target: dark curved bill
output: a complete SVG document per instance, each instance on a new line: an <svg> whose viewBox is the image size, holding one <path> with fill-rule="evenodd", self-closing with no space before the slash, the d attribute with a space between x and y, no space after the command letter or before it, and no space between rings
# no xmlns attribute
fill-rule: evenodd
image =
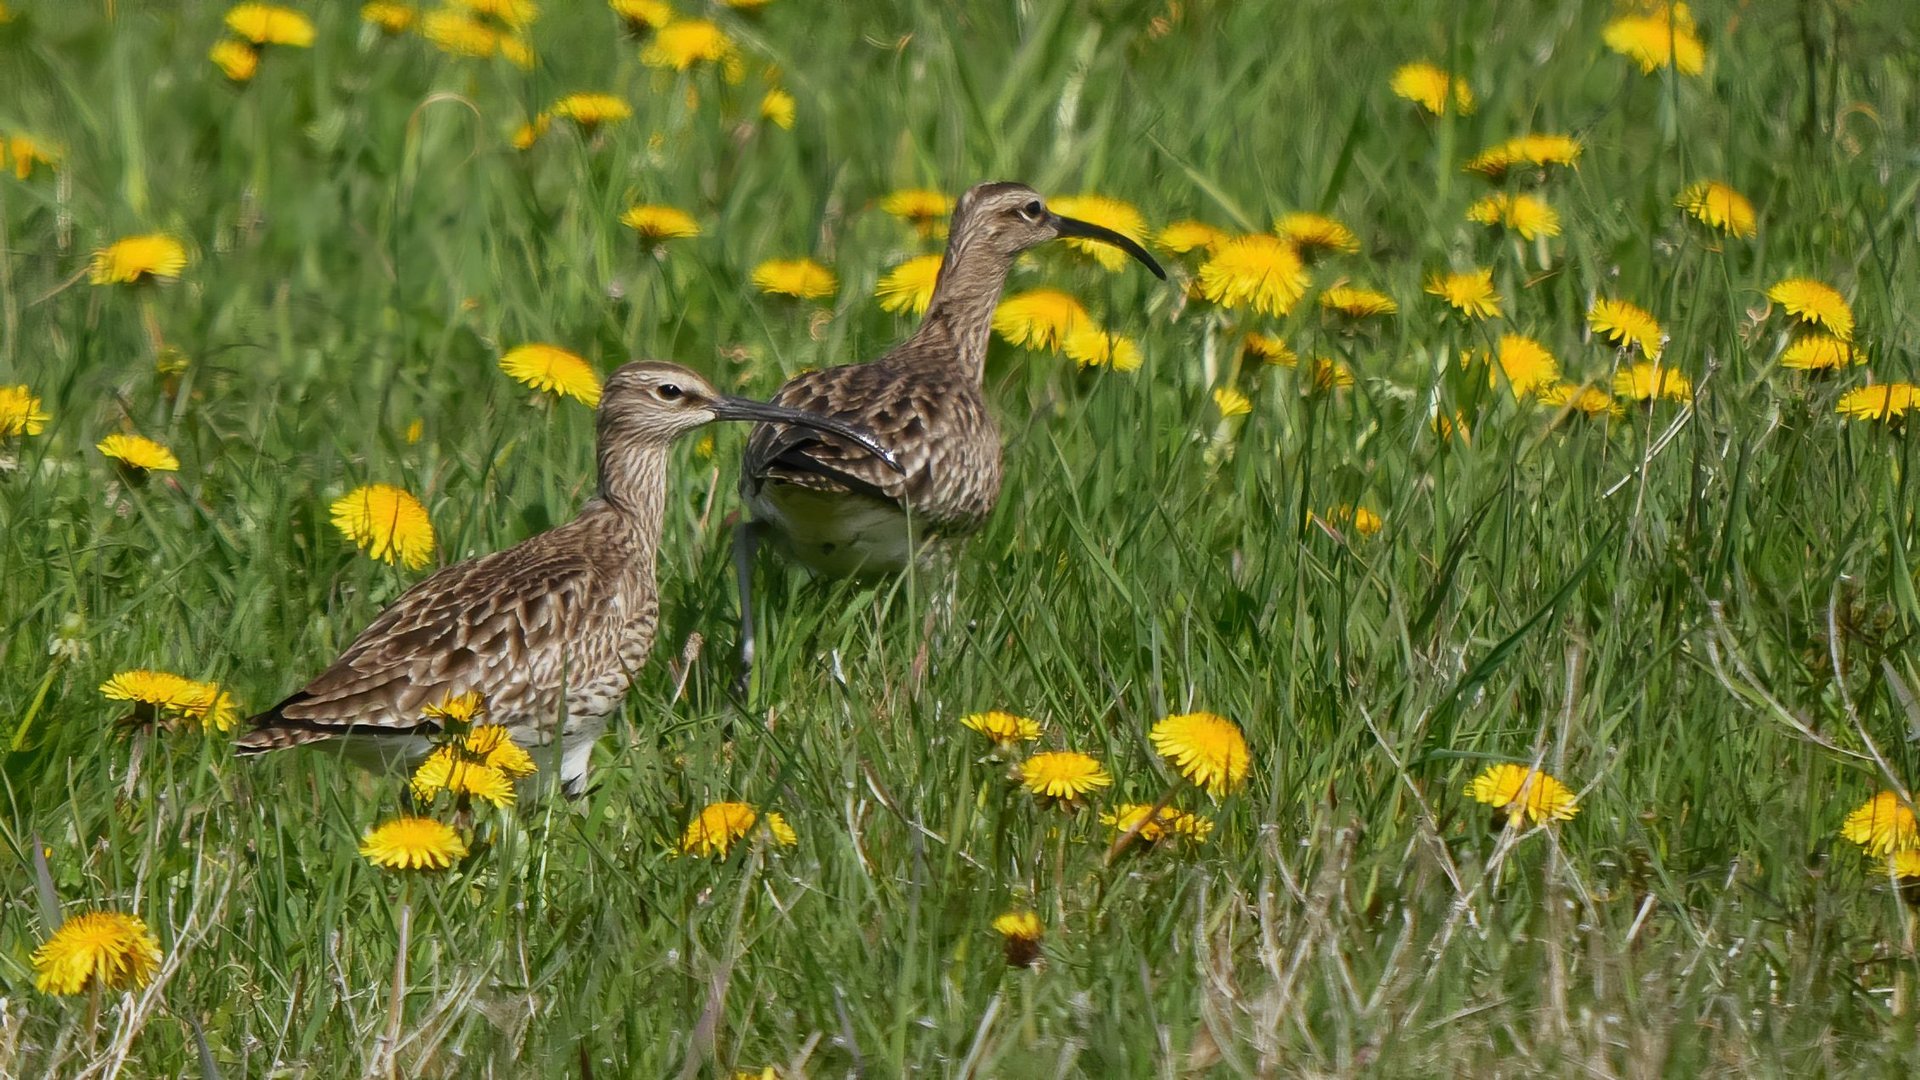
<svg viewBox="0 0 1920 1080"><path fill-rule="evenodd" d="M875 456L897 473L904 474L905 470L891 451L876 441L871 434L859 427L833 418L747 398L724 396L714 401L709 408L717 419L791 424L835 435L854 443Z"/></svg>
<svg viewBox="0 0 1920 1080"><path fill-rule="evenodd" d="M1161 280L1166 280L1166 273L1153 257L1137 242L1113 230L1085 221L1060 215L1054 215L1054 222L1059 234L1064 237L1074 237L1095 240L1120 248L1142 263Z"/></svg>

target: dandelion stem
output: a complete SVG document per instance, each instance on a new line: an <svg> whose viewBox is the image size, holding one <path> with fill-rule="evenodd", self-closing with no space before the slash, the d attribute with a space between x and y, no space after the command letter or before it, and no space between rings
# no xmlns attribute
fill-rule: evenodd
<svg viewBox="0 0 1920 1080"><path fill-rule="evenodd" d="M375 1072L383 1071L392 1076L398 1076L397 1059L397 1047L403 1015L412 919L410 902L411 880L404 880L402 888L395 962L387 1027L376 1055Z"/></svg>

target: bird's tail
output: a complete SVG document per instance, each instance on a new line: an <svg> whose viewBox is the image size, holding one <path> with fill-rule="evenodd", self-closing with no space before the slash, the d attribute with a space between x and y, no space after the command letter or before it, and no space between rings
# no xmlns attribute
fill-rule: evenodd
<svg viewBox="0 0 1920 1080"><path fill-rule="evenodd" d="M246 732L233 743L235 755L251 756L323 740L341 734L337 729L285 716L284 709L305 699L307 695L300 691L267 710L248 719Z"/></svg>

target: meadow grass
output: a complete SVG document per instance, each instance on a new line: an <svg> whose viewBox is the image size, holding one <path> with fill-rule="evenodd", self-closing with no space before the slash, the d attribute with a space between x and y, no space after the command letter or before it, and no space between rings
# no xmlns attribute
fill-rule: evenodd
<svg viewBox="0 0 1920 1080"><path fill-rule="evenodd" d="M1914 929L1883 868L1837 836L1852 807L1920 778L1913 439L1898 427L1835 416L1843 389L1915 377L1920 28L1901 2L1698 3L1706 73L1645 75L1600 44L1606 5L1329 3L770 4L761 15L717 14L746 55L742 82L650 70L604 5L549 3L531 32L539 66L457 58L362 27L351 5L314 6L315 47L268 50L252 83L231 86L208 61L223 5L17 3L0 32L0 125L62 144L60 169L0 180L0 385L28 383L53 417L0 478L0 775L5 785L0 1072L7 1075L505 1075L1058 1076L1906 1074L1916 1066ZM328 521L329 500L364 482L405 485L429 506L442 563L503 547L568 517L592 489L590 410L535 398L497 369L499 352L527 340L566 344L606 371L631 356L674 358L762 396L796 370L873 357L910 329L871 298L877 275L928 245L873 206L889 190L997 178L1129 199L1157 226L1186 216L1257 232L1285 210L1323 210L1354 226L1364 247L1313 269L1390 292L1401 313L1353 331L1304 302L1280 320L1216 310L1132 269L1110 275L1055 249L1022 263L1012 287L1058 284L1144 349L1139 372L1109 372L995 343L987 380L1007 436L1007 490L988 527L950 557L895 583L816 583L767 561L759 576L767 625L751 707L733 699L729 524L742 430L676 453L657 648L596 760L592 795L479 813L474 856L449 874L402 883L356 854L360 833L400 806L402 784L311 751L236 762L223 735L125 731L96 688L117 670L154 666L220 682L247 709L264 708L320 670L416 574L365 558ZM1693 395L1592 422L1520 400L1455 359L1513 330L1539 338L1574 379L1605 383L1623 357L1584 328L1594 296L1631 298L1661 318ZM1234 717L1252 746L1252 780L1221 802L1180 794L1218 823L1206 844L1129 852L1108 866L1100 807L1155 800L1177 779L1145 739L1155 720L1193 709ZM58 920L48 905L141 912L166 956L148 988L98 1001L37 993L30 956ZM1565 231L1531 244L1463 220L1487 183L1460 167L1478 149L1527 130L1577 135L1585 152L1544 186ZM1039 718L1046 746L1095 754L1117 781L1077 815L1039 807L958 718L991 707ZM1826 279L1850 297L1869 365L1823 379L1777 366L1788 323L1764 293L1790 274ZM1536 763L1579 792L1579 817L1548 829L1504 830L1463 788L1494 761ZM782 812L799 842L706 861L674 852L687 821L718 798ZM89 287L87 253L118 236L155 229L188 239L193 260L179 283ZM587 139L561 126L524 153L507 136L563 92L615 92L636 115ZM1464 74L1481 100L1472 115L1428 118L1387 90L1395 66L1424 56ZM759 259L807 253L841 275L831 307L775 301L745 284ZM1354 369L1351 390L1303 394L1304 373L1245 360L1237 343L1256 328ZM1431 271L1492 266L1506 319L1467 325L1420 291ZM1712 177L1753 197L1759 234L1734 240L1685 219L1675 195ZM652 258L615 219L636 200L687 208L706 230ZM183 468L133 484L92 448L117 429L167 442ZM1042 965L1010 970L990 922L1023 907L1046 925ZM397 1048L385 1046L402 891L414 913ZM799 102L791 132L758 119L760 93L778 83ZM1345 504L1379 512L1379 535L1306 523ZM1209 391L1231 383L1252 396L1252 414L1222 421ZM1471 441L1437 433L1434 413L1465 419Z"/></svg>

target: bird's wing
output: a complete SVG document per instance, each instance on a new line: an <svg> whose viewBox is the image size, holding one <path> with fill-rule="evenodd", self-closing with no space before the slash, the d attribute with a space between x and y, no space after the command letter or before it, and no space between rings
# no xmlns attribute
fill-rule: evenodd
<svg viewBox="0 0 1920 1080"><path fill-rule="evenodd" d="M820 490L856 492L911 507L936 519L956 508L944 507L942 494L955 490L944 474L968 466L958 459L971 444L969 436L983 436L992 446L991 474L998 477L998 434L974 387L919 377L885 361L812 371L790 379L773 399L777 404L836 418L862 427L894 454L901 468L897 471L856 445L827 434L786 424L757 424L749 438L743 465L743 484L756 485L772 480Z"/></svg>
<svg viewBox="0 0 1920 1080"><path fill-rule="evenodd" d="M421 710L454 694L481 691L495 716L537 708L556 697L563 679L576 684L616 653L621 615L590 552L577 546L553 542L549 532L510 549L448 567L411 588L380 614L327 670L290 698L254 719L254 728L240 740L240 749L270 749L340 734L413 734L436 729Z"/></svg>

